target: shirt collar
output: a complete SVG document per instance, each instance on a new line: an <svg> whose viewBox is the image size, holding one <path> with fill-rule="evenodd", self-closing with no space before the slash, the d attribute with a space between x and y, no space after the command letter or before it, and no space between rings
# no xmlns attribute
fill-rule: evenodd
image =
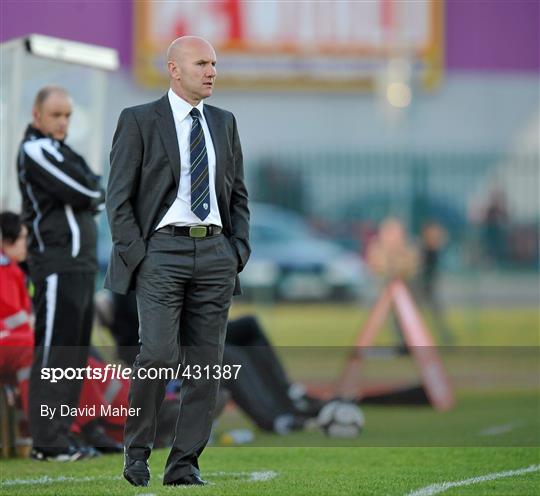
<svg viewBox="0 0 540 496"><path fill-rule="evenodd" d="M194 107L182 98L177 95L171 88L168 92L168 97L172 110L173 114L178 121L178 122L182 122L189 114ZM204 104L202 99L196 107L199 111L204 121L204 115L203 108Z"/></svg>
<svg viewBox="0 0 540 496"><path fill-rule="evenodd" d="M10 265L11 261L4 253L0 251L0 266L5 266Z"/></svg>

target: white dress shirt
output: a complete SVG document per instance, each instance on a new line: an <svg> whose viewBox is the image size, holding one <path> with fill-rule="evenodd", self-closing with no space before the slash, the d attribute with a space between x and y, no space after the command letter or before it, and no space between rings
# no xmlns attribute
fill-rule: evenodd
<svg viewBox="0 0 540 496"><path fill-rule="evenodd" d="M203 130L207 152L209 173L210 213L202 222L191 210L190 139L192 120L190 113L193 107L188 103L169 89L168 96L174 118L178 145L180 154L181 164L173 164L173 166L180 166L180 179L177 197L156 228L156 230L168 225L182 226L205 225L216 225L222 227L215 188L216 166L216 156L210 132L204 116L202 100L196 107L202 116L200 120Z"/></svg>

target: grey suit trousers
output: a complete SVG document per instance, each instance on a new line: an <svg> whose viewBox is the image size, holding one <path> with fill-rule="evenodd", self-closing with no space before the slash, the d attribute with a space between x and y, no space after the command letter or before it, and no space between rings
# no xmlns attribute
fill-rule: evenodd
<svg viewBox="0 0 540 496"><path fill-rule="evenodd" d="M155 232L148 242L146 255L138 269L136 283L136 294L138 307L140 351L135 361L129 396L129 408L140 409L139 415L128 416L125 427L124 442L127 454L132 458L146 460L150 455L155 436L157 416L165 393L166 379L141 379L150 368L177 368L179 362L185 367L221 365L226 332L226 324L237 271L237 255L228 239L222 234L206 238L193 238ZM203 373L200 378L184 379L181 390L180 407L174 442L165 468L164 483L170 483L186 475L199 473L198 458L209 440L219 381ZM146 369L143 375L139 374L140 369Z"/></svg>

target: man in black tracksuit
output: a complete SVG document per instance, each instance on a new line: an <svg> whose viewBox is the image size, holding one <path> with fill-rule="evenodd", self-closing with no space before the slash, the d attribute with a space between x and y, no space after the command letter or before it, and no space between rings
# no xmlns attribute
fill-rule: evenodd
<svg viewBox="0 0 540 496"><path fill-rule="evenodd" d="M93 302L95 275L97 270L96 249L97 230L94 215L103 208L104 193L99 184L99 177L92 173L84 159L64 143L72 110L72 102L68 93L60 87L47 86L38 93L33 110L33 123L27 127L18 157L19 183L23 199L23 219L29 230L29 271L35 290L33 300L36 317L34 359L30 381L30 426L34 447L32 457L39 459L74 460L85 456L85 451L77 448L70 434L72 415L62 416L61 406L77 407L82 380L61 380L57 384L41 378L41 369L45 367L85 367L93 319Z"/></svg>

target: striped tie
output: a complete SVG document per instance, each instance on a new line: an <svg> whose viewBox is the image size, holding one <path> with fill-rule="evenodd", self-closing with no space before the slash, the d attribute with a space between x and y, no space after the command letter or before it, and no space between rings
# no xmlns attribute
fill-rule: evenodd
<svg viewBox="0 0 540 496"><path fill-rule="evenodd" d="M191 165L190 169L191 179L191 209L200 220L204 220L208 215L210 211L209 177L208 160L203 129L200 120L201 115L198 109L193 108L190 113L192 119L192 123L190 139L190 161Z"/></svg>

